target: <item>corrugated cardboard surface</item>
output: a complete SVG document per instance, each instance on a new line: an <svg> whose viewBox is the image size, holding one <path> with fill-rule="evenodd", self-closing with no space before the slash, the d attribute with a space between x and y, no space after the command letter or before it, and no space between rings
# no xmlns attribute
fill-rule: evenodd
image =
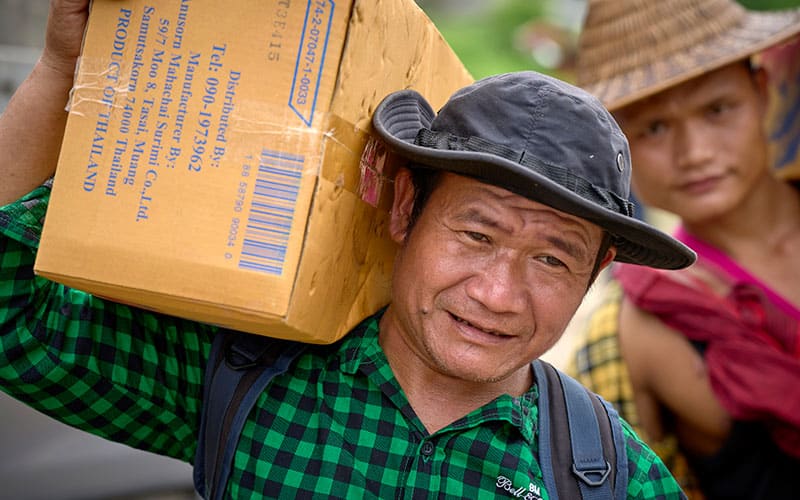
<svg viewBox="0 0 800 500"><path fill-rule="evenodd" d="M93 2L52 197L36 267L39 274L89 292L160 311L261 334L319 343L332 342L344 334L359 320L388 302L394 246L385 233L391 189L392 158L381 172L360 162L370 131L370 119L375 106L391 91L410 87L419 90L436 108L471 78L430 21L411 0L329 1L115 1ZM368 204L361 197L364 172L375 184Z"/></svg>

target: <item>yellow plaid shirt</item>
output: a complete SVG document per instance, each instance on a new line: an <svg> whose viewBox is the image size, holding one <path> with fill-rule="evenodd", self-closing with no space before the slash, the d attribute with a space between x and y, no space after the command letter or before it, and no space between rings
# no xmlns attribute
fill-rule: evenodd
<svg viewBox="0 0 800 500"><path fill-rule="evenodd" d="M663 460L685 492L690 500L702 500L703 496L688 466L686 459L680 452L674 435L669 435L657 442L649 438L641 427L634 401L632 386L626 365L621 356L618 333L620 306L623 295L622 287L613 279L605 283L600 291L602 299L590 312L577 335L574 355L570 358L566 371L584 385L613 404L619 413Z"/></svg>

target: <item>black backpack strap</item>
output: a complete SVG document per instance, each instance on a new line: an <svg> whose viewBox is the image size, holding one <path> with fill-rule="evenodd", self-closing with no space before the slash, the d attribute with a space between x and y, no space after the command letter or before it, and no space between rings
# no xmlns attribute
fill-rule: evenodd
<svg viewBox="0 0 800 500"><path fill-rule="evenodd" d="M270 381L277 375L284 373L292 362L307 346L301 343L222 329L214 338L204 380L204 397L194 469L195 488L203 498L212 499L222 498L232 464L234 453L245 421L256 401Z"/></svg>
<svg viewBox="0 0 800 500"><path fill-rule="evenodd" d="M570 377L562 373L546 362L537 359L533 364L539 391L539 456L545 484L551 500L566 499L600 500L611 499L626 499L627 479L627 458L621 425L616 411L610 406ZM568 447L565 437L570 441Z"/></svg>

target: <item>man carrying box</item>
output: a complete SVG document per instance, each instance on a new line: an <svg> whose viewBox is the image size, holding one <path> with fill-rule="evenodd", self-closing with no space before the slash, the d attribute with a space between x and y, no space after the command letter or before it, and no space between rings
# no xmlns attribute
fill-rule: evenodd
<svg viewBox="0 0 800 500"><path fill-rule="evenodd" d="M390 148L410 161L396 176L389 233L400 246L395 265L391 304L365 320L337 344L305 347L255 398L231 454L231 468L221 491L227 497L337 497L558 498L545 479L553 474L540 413L545 414L544 378L535 376L531 364L557 341L599 271L614 260L664 268L682 268L692 263L695 255L676 240L633 218L628 196L630 162L627 141L599 102L579 89L532 71L489 77L461 90L436 114L421 95L408 89L390 94L375 111L373 127ZM0 171L3 177L0 252L0 382L6 392L62 421L110 439L191 462L204 456L197 443L201 427L214 419L213 384L203 384L219 328L106 301L35 276L32 269L65 117L62 108L70 87L89 2L53 0L44 55L0 120ZM612 439L618 442L615 478L628 498L683 498L682 493L661 462L613 412ZM583 478L589 487L602 486L612 467L607 460L601 478ZM207 465L196 473L201 493L209 482ZM593 415L592 402L586 410L569 412L583 422ZM558 450L581 447L563 438ZM227 350L222 367L235 362Z"/></svg>

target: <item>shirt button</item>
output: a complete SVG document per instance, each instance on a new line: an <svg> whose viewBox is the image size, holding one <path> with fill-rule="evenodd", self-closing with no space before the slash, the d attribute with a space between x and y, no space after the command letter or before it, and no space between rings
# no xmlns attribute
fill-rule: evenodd
<svg viewBox="0 0 800 500"><path fill-rule="evenodd" d="M434 444L429 441L427 441L423 443L421 450L422 455L427 456L429 456L433 454L435 449Z"/></svg>

